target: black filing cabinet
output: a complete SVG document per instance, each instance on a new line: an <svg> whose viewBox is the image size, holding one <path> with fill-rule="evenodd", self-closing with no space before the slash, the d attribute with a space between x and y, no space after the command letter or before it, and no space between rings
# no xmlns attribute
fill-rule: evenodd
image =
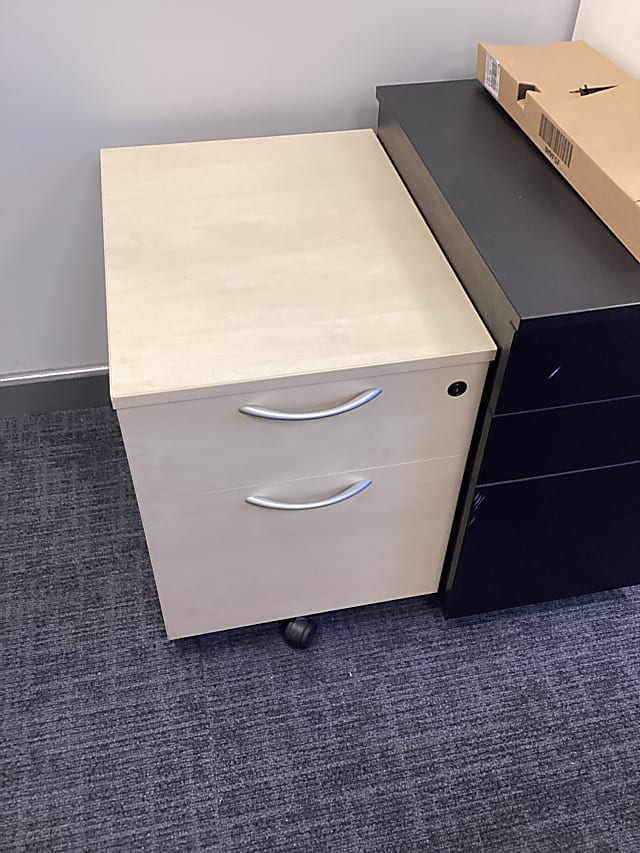
<svg viewBox="0 0 640 853"><path fill-rule="evenodd" d="M501 350L487 388L459 504L442 583L446 615L457 616L640 583L640 265L476 81L452 82L379 87L379 138Z"/></svg>

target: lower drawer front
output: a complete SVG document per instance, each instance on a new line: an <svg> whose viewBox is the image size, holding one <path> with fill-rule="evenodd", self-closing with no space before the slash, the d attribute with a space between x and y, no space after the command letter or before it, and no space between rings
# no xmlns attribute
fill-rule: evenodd
<svg viewBox="0 0 640 853"><path fill-rule="evenodd" d="M482 487L475 491L473 506L454 575L449 578L446 601L446 616L461 616L591 593L640 583L640 463L624 465Z"/></svg>
<svg viewBox="0 0 640 853"><path fill-rule="evenodd" d="M141 503L141 511L168 636L174 638L375 602L436 592L464 464L464 456L429 461L298 480L272 485ZM281 501L303 502L324 500L358 482L369 478L372 484L356 496L332 506L301 511L269 509L248 504L245 498L257 494Z"/></svg>
<svg viewBox="0 0 640 853"><path fill-rule="evenodd" d="M138 497L173 496L236 488L255 483L281 481L371 467L379 467L467 453L488 366L482 363L375 376L364 379L335 381L169 404L122 409L118 414ZM383 390L379 396L354 410L331 417L304 421L271 420L239 413L239 409L248 404L295 412L328 409L377 386ZM459 396L448 394L448 388L455 383L466 382L467 390Z"/></svg>

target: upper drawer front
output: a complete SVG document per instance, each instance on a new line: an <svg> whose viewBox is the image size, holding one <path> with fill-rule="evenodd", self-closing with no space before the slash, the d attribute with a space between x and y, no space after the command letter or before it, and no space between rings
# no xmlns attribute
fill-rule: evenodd
<svg viewBox="0 0 640 853"><path fill-rule="evenodd" d="M266 481L278 481L467 453L485 380L487 364L477 364L441 369L401 373L294 387L122 410L118 412L137 496L177 495L229 489ZM272 420L240 413L240 408L251 405L292 413L323 411L341 405L369 389L382 389L378 397L348 412L325 418L298 421ZM453 383L466 382L467 390L457 397L447 392Z"/></svg>
<svg viewBox="0 0 640 853"><path fill-rule="evenodd" d="M623 399L509 415L493 417L478 482L484 484L615 465L640 460L640 396Z"/></svg>
<svg viewBox="0 0 640 853"><path fill-rule="evenodd" d="M640 395L640 310L629 309L623 313L616 311L596 312L593 317L561 317L552 322L532 321L523 324L515 337L496 410L498 413L522 411L625 396Z"/></svg>

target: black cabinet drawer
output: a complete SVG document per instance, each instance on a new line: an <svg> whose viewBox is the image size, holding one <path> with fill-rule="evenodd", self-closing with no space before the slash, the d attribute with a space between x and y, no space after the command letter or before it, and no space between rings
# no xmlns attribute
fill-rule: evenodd
<svg viewBox="0 0 640 853"><path fill-rule="evenodd" d="M478 482L482 484L619 464L640 460L640 396L603 402L542 410L518 414L493 416Z"/></svg>
<svg viewBox="0 0 640 853"><path fill-rule="evenodd" d="M497 413L515 412L640 394L640 311L611 309L593 314L572 315L552 320L524 321L515 335L496 409Z"/></svg>
<svg viewBox="0 0 640 853"><path fill-rule="evenodd" d="M473 508L467 524L465 539L454 575L448 579L445 602L447 616L459 616L587 593L640 583L640 463L624 466L479 488L475 491Z"/></svg>

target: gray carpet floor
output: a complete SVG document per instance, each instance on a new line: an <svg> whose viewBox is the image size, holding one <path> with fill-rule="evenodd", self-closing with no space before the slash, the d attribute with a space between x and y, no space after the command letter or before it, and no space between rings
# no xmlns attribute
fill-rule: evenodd
<svg viewBox="0 0 640 853"><path fill-rule="evenodd" d="M176 642L166 641L128 469L115 417L108 408L10 419L0 422L0 527L2 646L2 783L0 791L1 851L132 851L238 853L473 851L540 851L640 851L640 589L445 623L433 599L412 600L324 615L316 644L305 653L285 647L272 624Z"/></svg>

